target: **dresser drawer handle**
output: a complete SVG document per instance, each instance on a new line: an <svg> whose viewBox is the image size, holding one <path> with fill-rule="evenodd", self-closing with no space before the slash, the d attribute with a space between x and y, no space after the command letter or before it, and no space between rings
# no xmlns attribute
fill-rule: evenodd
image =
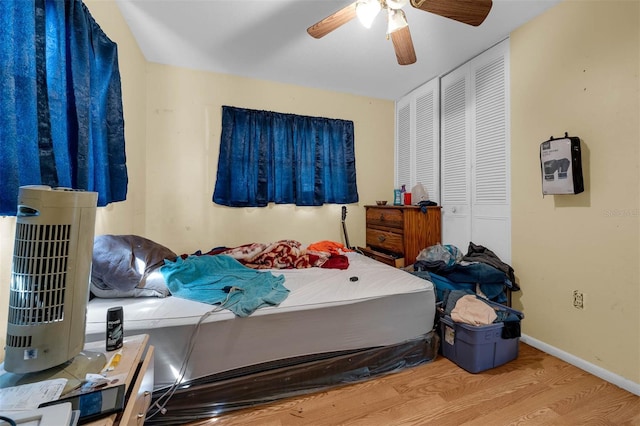
<svg viewBox="0 0 640 426"><path fill-rule="evenodd" d="M385 220L384 215L385 214L380 214L380 219L378 220L383 221Z"/></svg>
<svg viewBox="0 0 640 426"><path fill-rule="evenodd" d="M381 241L381 243L385 241L386 239L386 237L382 235L379 235L377 238L380 243Z"/></svg>

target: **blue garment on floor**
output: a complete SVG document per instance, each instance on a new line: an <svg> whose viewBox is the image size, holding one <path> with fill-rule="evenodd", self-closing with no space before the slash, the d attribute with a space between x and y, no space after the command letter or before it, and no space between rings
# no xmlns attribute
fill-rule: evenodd
<svg viewBox="0 0 640 426"><path fill-rule="evenodd" d="M210 304L222 304L238 316L245 317L250 315L259 308L266 306L274 306L279 304L288 297L289 290L283 284L285 280L284 275L276 276L269 272L254 270L243 265L232 257L225 255L204 255L202 256L190 256L185 259L178 257L175 261L165 260L165 264L160 270L173 296Z"/></svg>
<svg viewBox="0 0 640 426"><path fill-rule="evenodd" d="M446 277L430 272L431 280L436 289L436 297L438 301L443 301L443 290L466 290L475 293L476 289L476 282L460 282L454 281ZM507 298L504 289L504 282L491 282L489 283L478 283L481 291L488 299L498 303L507 303Z"/></svg>
<svg viewBox="0 0 640 426"><path fill-rule="evenodd" d="M421 273L428 272L431 280L436 287L437 300L442 300L442 290L467 290L476 291L476 284L488 299L500 303L504 303L507 301L506 288L513 288L513 284L506 274L493 266L479 262L469 263L459 263L449 266L444 262L440 261L427 261L421 260L414 263L414 268Z"/></svg>
<svg viewBox="0 0 640 426"><path fill-rule="evenodd" d="M494 285L512 287L512 283L505 273L490 265L477 262L478 263L461 264L457 264L450 269L437 273L445 277L454 282L469 283L475 283L483 285Z"/></svg>

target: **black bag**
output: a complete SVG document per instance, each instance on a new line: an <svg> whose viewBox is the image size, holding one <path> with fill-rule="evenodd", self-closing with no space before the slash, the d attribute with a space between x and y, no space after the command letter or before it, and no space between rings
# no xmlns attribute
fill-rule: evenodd
<svg viewBox="0 0 640 426"><path fill-rule="evenodd" d="M542 189L543 195L552 194L577 194L584 191L584 187L582 170L580 137L569 137L565 132L565 137L557 139L551 138L540 145L540 157L542 177Z"/></svg>

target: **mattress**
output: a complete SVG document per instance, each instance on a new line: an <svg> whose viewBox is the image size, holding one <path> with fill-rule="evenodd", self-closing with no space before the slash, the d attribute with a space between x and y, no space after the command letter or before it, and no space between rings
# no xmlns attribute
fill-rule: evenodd
<svg viewBox="0 0 640 426"><path fill-rule="evenodd" d="M160 298L92 299L87 306L86 342L104 340L107 308L123 305L125 335L149 334L151 345L155 346L155 389L166 387L176 382L192 336L195 342L182 382L190 381L223 372L294 357L393 345L423 336L432 330L435 316L435 292L431 282L356 253L348 253L349 268L345 270L316 268L288 270L269 270L275 275L285 275L284 284L291 292L279 306L262 308L246 318L237 317L231 312L211 305L174 297Z"/></svg>

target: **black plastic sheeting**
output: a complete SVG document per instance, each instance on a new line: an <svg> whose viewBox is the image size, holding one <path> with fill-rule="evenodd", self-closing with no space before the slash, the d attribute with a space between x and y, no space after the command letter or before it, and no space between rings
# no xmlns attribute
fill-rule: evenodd
<svg viewBox="0 0 640 426"><path fill-rule="evenodd" d="M151 405L144 425L175 425L197 420L214 418L228 412L260 405L286 398L325 390L332 387L363 381L382 375L396 372L435 360L439 347L439 334L433 330L424 336L395 345L293 358L232 371L182 383L168 401L161 396L167 392L167 388L154 391ZM158 411L160 406L166 410L164 414Z"/></svg>

